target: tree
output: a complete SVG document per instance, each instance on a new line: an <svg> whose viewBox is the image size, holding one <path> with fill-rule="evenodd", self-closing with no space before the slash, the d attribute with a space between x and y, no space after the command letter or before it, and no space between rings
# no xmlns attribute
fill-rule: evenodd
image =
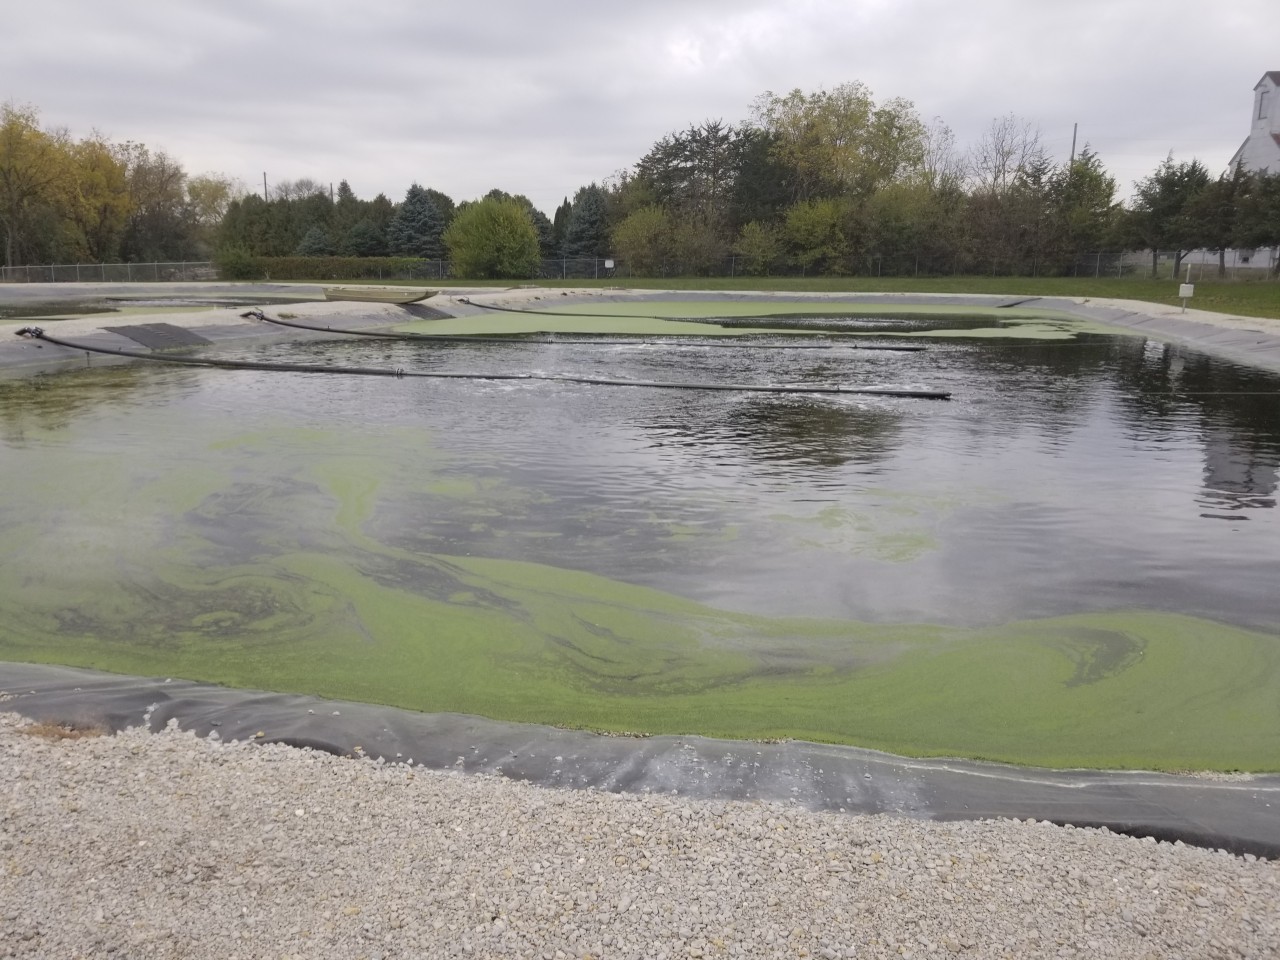
<svg viewBox="0 0 1280 960"><path fill-rule="evenodd" d="M565 236L562 248L562 256L569 258L599 258L609 253L609 241L606 214L606 202L602 188L593 183L579 189L575 194L565 229Z"/></svg>
<svg viewBox="0 0 1280 960"><path fill-rule="evenodd" d="M1116 182L1106 171L1097 155L1086 145L1080 155L1050 175L1046 192L1051 221L1052 239L1058 256L1078 261L1081 254L1099 250L1113 230L1118 208L1115 198Z"/></svg>
<svg viewBox="0 0 1280 960"><path fill-rule="evenodd" d="M766 91L752 105L753 123L773 135L773 155L789 169L793 198L798 201L846 196L864 197L884 185L918 170L924 158L925 128L910 102L897 97L877 106L865 85L857 81L809 94L797 89L782 97Z"/></svg>
<svg viewBox="0 0 1280 960"><path fill-rule="evenodd" d="M682 132L663 137L636 165L636 178L647 185L654 201L671 211L679 219L695 217L707 223L726 220L736 170L733 146L736 135L735 129L719 120L707 120Z"/></svg>
<svg viewBox="0 0 1280 960"><path fill-rule="evenodd" d="M153 152L143 144L127 143L120 149L127 166L127 176L133 207L125 227L122 243L122 254L127 261L142 262L170 259L196 259L198 254L193 226L188 214L186 187L187 175L179 163L162 151Z"/></svg>
<svg viewBox="0 0 1280 960"><path fill-rule="evenodd" d="M538 237L540 255L548 258L553 257L558 249L554 241L554 228L550 219L534 206L533 202L525 195L512 195L495 187L484 196L488 199L512 200L520 205L527 213L534 227Z"/></svg>
<svg viewBox="0 0 1280 960"><path fill-rule="evenodd" d="M1144 246L1152 250L1152 276L1156 277L1159 249L1174 251L1174 275L1179 273L1182 259L1188 251L1205 245L1204 231L1191 215L1196 198L1206 189L1210 181L1208 170L1197 160L1175 163L1171 153L1153 173L1138 183L1134 203L1126 219L1126 233L1133 246Z"/></svg>
<svg viewBox="0 0 1280 960"><path fill-rule="evenodd" d="M186 182L187 214L200 255L209 256L214 250L217 227L225 216L231 201L244 193L243 187L229 177L211 173L191 177Z"/></svg>
<svg viewBox="0 0 1280 960"><path fill-rule="evenodd" d="M348 182L344 179L339 183L333 207L332 220L332 227L335 237L342 237L364 217L363 203L357 198Z"/></svg>
<svg viewBox="0 0 1280 960"><path fill-rule="evenodd" d="M832 272L836 270L847 253L848 245L843 229L844 208L840 202L828 199L803 201L792 206L787 212L783 232L790 259L807 272L813 270Z"/></svg>
<svg viewBox="0 0 1280 960"><path fill-rule="evenodd" d="M1042 143L1040 129L1030 121L1011 114L994 119L979 141L969 152L968 163L969 178L976 191L1001 194L1013 187L1019 175L1048 162Z"/></svg>
<svg viewBox="0 0 1280 960"><path fill-rule="evenodd" d="M766 222L777 222L790 201L792 194L788 168L778 158L776 135L764 130L749 126L740 128L733 144L735 173L731 200L729 206L729 227L733 230L753 221Z"/></svg>
<svg viewBox="0 0 1280 960"><path fill-rule="evenodd" d="M442 217L425 189L415 183L410 186L402 203L388 226L388 246L391 254L441 260L444 254L443 235L445 227Z"/></svg>
<svg viewBox="0 0 1280 960"><path fill-rule="evenodd" d="M781 257L782 249L781 240L777 229L771 225L757 221L753 221L743 226L733 249L734 253L743 261L742 272L753 275L768 275L771 268Z"/></svg>
<svg viewBox="0 0 1280 960"><path fill-rule="evenodd" d="M445 230L451 222L456 210L456 206L452 198L440 191L432 188L426 188L425 192L435 206L441 218Z"/></svg>
<svg viewBox="0 0 1280 960"><path fill-rule="evenodd" d="M318 226L312 226L303 237L295 252L297 256L308 257L317 257L333 255L334 250L333 246L326 231Z"/></svg>
<svg viewBox="0 0 1280 960"><path fill-rule="evenodd" d="M703 217L690 216L675 222L671 234L672 252L682 272L687 275L709 275L726 257L728 245L725 241L719 224Z"/></svg>
<svg viewBox="0 0 1280 960"><path fill-rule="evenodd" d="M6 103L0 106L0 224L5 230L5 265L12 266L21 255L37 218L49 219L41 214L40 209L64 204L73 189L74 177L67 136L62 133L50 133L41 129L35 108Z"/></svg>
<svg viewBox="0 0 1280 960"><path fill-rule="evenodd" d="M384 232L368 217L357 222L342 236L339 246L339 252L346 256L365 257L387 256L387 244Z"/></svg>
<svg viewBox="0 0 1280 960"><path fill-rule="evenodd" d="M72 150L74 184L74 192L69 214L78 229L84 258L93 262L104 262L118 258L121 238L133 205L129 192L126 165L114 147L96 134L75 145Z"/></svg>
<svg viewBox="0 0 1280 960"><path fill-rule="evenodd" d="M1280 172L1272 173L1261 172L1251 174L1245 179L1235 225L1235 243L1243 248L1252 249L1267 247L1280 247ZM1280 259L1274 266L1273 276L1280 277Z"/></svg>
<svg viewBox="0 0 1280 960"><path fill-rule="evenodd" d="M554 250L559 253L563 248L565 233L572 210L572 205L566 196L561 205L555 210L552 221L552 241Z"/></svg>
<svg viewBox="0 0 1280 960"><path fill-rule="evenodd" d="M527 278L533 275L538 265L539 253L537 234L525 208L513 199L486 198L460 207L444 236L455 274L462 277L482 279Z"/></svg>
<svg viewBox="0 0 1280 960"><path fill-rule="evenodd" d="M616 227L613 233L613 247L618 256L625 260L633 274L641 276L652 276L659 272L672 243L672 227L669 216L663 208L657 205L650 205L632 213Z"/></svg>
<svg viewBox="0 0 1280 960"><path fill-rule="evenodd" d="M1218 277L1226 276L1225 252L1234 244L1238 232L1237 223L1239 215L1238 204L1247 194L1248 174L1238 168L1230 174L1223 174L1209 183L1190 203L1188 214L1198 225L1197 232L1204 237L1204 247L1218 252Z"/></svg>

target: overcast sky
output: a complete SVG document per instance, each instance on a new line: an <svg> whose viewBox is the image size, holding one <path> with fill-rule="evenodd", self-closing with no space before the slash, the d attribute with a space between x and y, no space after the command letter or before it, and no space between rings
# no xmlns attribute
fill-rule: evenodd
<svg viewBox="0 0 1280 960"><path fill-rule="evenodd" d="M743 121L753 99L764 91L813 90L859 79L881 100L898 95L913 101L923 118L941 117L966 145L998 116L1013 112L1038 124L1056 160L1069 155L1073 122L1120 182L1122 196L1172 150L1177 159L1201 158L1216 175L1248 133L1254 85L1266 70L1280 70L1280 0L1232 0L1222 3L1139 0L637 0L627 3L517 0L333 2L329 0L41 0L0 0L0 99L37 107L46 126L63 126L78 138L96 129L114 141L137 140L177 157L189 173L223 172L260 191L264 170L270 183L307 177L326 184L346 179L361 198L383 192L397 202L414 180L462 201L495 187L527 195L548 214L579 186L634 164L661 135L708 118Z"/></svg>

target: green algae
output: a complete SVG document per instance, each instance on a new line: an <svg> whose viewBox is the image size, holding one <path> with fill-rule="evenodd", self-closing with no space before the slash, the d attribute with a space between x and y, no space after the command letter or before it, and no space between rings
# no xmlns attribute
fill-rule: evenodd
<svg viewBox="0 0 1280 960"><path fill-rule="evenodd" d="M24 395L31 405L6 410L6 456L21 454L24 469L5 472L8 501L0 520L0 657L169 676L590 729L844 742L915 755L960 755L1059 766L1275 770L1280 764L1280 636L1191 617L1140 610L1078 615L981 628L750 616L603 576L542 564L413 549L377 533L378 503L413 491L458 500L474 524L493 518L497 501L535 510L542 494L465 470L438 450L422 430L381 428L347 436L338 450L329 431L269 421L248 431L214 414L156 437L144 404L123 401L71 417L62 406ZM971 498L880 490L875 514L834 507L774 519L817 549L853 551L896 564L936 550L936 528ZM137 442L105 443L95 426L123 409L137 419ZM668 523L672 541L705 539L698 526ZM383 451L389 443L407 452L392 472ZM89 382L107 384L129 375L112 373Z"/></svg>
<svg viewBox="0 0 1280 960"><path fill-rule="evenodd" d="M182 486L170 476L116 492L125 503L102 508L101 520L132 516L125 544L79 517L73 531L35 522L6 529L0 539L11 561L0 567L0 656L388 703L419 710L477 713L500 719L619 731L679 732L743 738L792 737L850 743L919 755L969 755L1029 764L1273 770L1280 752L1280 709L1273 694L1280 658L1276 636L1188 617L1141 611L1063 617L984 629L748 616L588 573L511 560L418 553L381 544L363 531L377 497L376 464L351 451L287 470L289 484L240 495L230 474L192 511L207 520L177 539L156 496ZM239 515L257 547L251 562L228 560L214 540ZM217 441L220 450L286 443L260 434ZM309 504L321 534L300 537L292 519ZM823 510L814 519L821 529L843 530L855 520ZM115 558L115 582L100 583L104 554ZM50 552L48 535L67 539ZM291 439L304 451L313 437Z"/></svg>
<svg viewBox="0 0 1280 960"><path fill-rule="evenodd" d="M952 321L997 321L990 327L969 325L897 331L848 329L840 331L841 336L960 338L1000 338L1042 340L1066 340L1083 333L1125 334L1120 330L1051 309L1028 307L997 308L965 305L873 303L832 300L804 303L781 301L618 301L560 304L551 299L534 301L520 308L528 313L488 312L462 318L420 321L399 325L396 330L443 335L518 335L538 333L585 334L624 336L696 336L821 335L825 331L797 329L793 326L769 326L769 319L793 320L799 317L895 317L946 318ZM760 320L753 326L721 326L704 321L717 318Z"/></svg>

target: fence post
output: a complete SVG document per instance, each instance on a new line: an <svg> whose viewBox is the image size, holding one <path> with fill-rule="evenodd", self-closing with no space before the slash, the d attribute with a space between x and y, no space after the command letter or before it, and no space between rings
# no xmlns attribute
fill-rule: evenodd
<svg viewBox="0 0 1280 960"><path fill-rule="evenodd" d="M1100 278L1100 270L1101 254L1100 252L1096 254L1096 258L1095 279Z"/></svg>

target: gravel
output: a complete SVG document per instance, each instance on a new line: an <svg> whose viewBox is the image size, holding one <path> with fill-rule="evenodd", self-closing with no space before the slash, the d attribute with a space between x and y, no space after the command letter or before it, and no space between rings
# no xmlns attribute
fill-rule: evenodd
<svg viewBox="0 0 1280 960"><path fill-rule="evenodd" d="M494 778L441 773L266 744L225 744L174 729L62 740L33 734L26 719L0 714L3 798L0 802L0 956L157 958L486 957L580 958L791 957L979 957L1272 958L1280 955L1280 863L1033 821L936 822L809 812L781 805L695 802L666 796L555 790Z"/></svg>

